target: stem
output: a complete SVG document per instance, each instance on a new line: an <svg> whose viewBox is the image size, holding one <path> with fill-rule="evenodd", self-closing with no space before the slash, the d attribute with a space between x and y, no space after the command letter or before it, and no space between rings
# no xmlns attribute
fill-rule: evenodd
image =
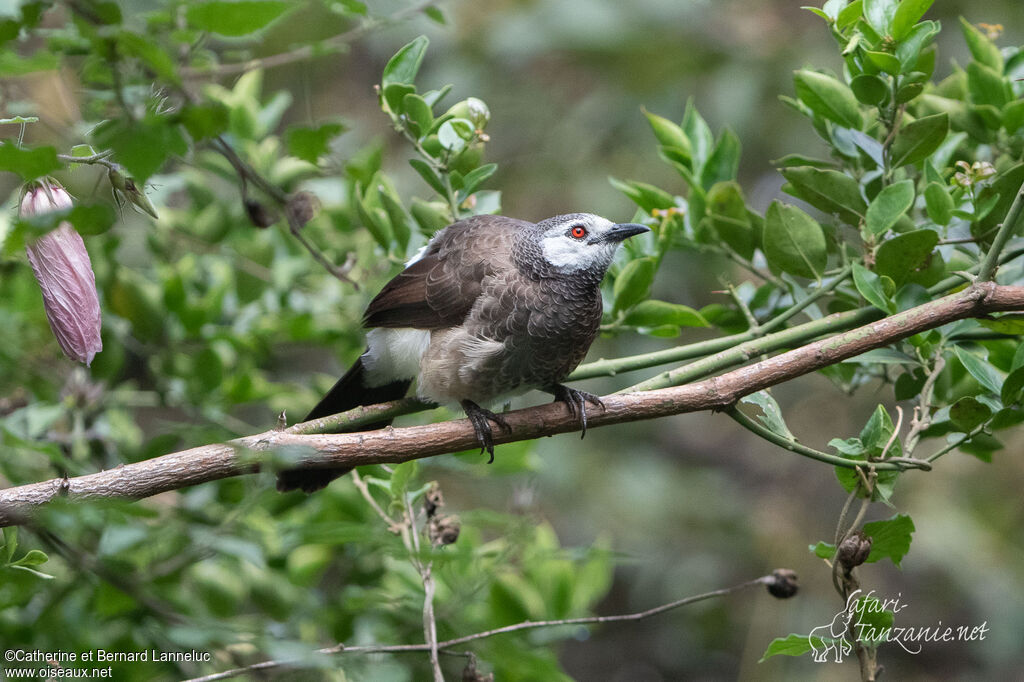
<svg viewBox="0 0 1024 682"><path fill-rule="evenodd" d="M983 281L989 281L993 279L997 268L1001 253L1007 242L1017 229L1024 207L1024 184L1022 184L984 260L978 273L978 280Z"/></svg>
<svg viewBox="0 0 1024 682"><path fill-rule="evenodd" d="M819 451L787 438L765 427L733 406L724 413L742 426L756 435L770 442L796 454L837 466L854 469L873 463L863 460L855 460ZM908 461L899 461L894 469L901 470L916 468L926 470L931 470L925 462L922 467Z"/></svg>

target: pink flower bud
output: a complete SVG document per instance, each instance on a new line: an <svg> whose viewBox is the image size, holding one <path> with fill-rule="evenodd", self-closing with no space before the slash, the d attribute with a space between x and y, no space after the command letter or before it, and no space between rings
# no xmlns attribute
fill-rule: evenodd
<svg viewBox="0 0 1024 682"><path fill-rule="evenodd" d="M52 330L65 354L71 359L90 365L96 353L102 350L100 309L94 274L89 256L81 237L68 222L64 221L56 228L26 247L27 256L42 291L45 311ZM59 185L44 183L32 186L25 194L21 203L21 215L26 217L69 207L73 204L70 195Z"/></svg>

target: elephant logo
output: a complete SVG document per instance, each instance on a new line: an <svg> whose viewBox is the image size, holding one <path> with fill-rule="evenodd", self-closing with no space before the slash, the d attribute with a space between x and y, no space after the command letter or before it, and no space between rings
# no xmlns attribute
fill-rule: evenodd
<svg viewBox="0 0 1024 682"><path fill-rule="evenodd" d="M846 607L835 615L830 624L819 626L811 630L808 636L808 642L813 652L813 661L818 662L826 662L829 652L833 652L835 663L841 663L845 657L852 653L853 648L847 637L850 624L857 612L854 606L854 601L860 589L849 596Z"/></svg>

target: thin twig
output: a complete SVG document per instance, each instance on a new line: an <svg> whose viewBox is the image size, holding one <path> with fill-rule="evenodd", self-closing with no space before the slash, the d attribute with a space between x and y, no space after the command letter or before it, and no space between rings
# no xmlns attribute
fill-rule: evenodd
<svg viewBox="0 0 1024 682"><path fill-rule="evenodd" d="M451 639L437 643L438 650L442 650L498 635L538 628L572 625L585 625L642 620L668 611L709 599L725 596L759 585L769 584L776 577L767 575L741 584L688 597L636 613L539 621L527 621ZM429 650L428 644L396 645L372 645L347 647L341 643L331 647L322 648L311 653L324 655L398 653L423 652ZM291 665L301 661L296 660L272 660L191 679L183 682L213 682L255 672Z"/></svg>
<svg viewBox="0 0 1024 682"><path fill-rule="evenodd" d="M400 533L402 524L388 515L372 496L366 483L359 474L357 470L351 471L351 479L353 483L362 495L369 505L388 526L388 531L396 534Z"/></svg>
<svg viewBox="0 0 1024 682"><path fill-rule="evenodd" d="M981 265L978 275L978 281L988 281L994 278L997 266L1002 250L1012 235L1017 231L1021 217L1024 212L1024 184L1022 184L994 240Z"/></svg>

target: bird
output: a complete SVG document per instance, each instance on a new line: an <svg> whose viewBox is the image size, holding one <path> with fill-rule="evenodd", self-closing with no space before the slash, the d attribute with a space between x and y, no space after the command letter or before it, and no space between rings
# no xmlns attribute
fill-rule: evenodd
<svg viewBox="0 0 1024 682"><path fill-rule="evenodd" d="M536 223L498 215L476 215L453 223L437 232L404 269L383 287L366 309L362 324L368 329L366 350L306 417L305 421L404 397L415 380L417 397L435 404L462 408L471 422L481 450L494 457L492 422L504 431L510 430L504 418L487 408L533 388L545 391L566 404L572 416L579 418L585 435L587 405L604 408L598 396L563 385L565 378L580 364L598 333L603 309L600 285L622 241L650 230L638 223L615 223L591 213L573 213L552 217ZM278 473L277 490L315 492L352 469L347 467L285 469ZM376 430L390 425L390 420L361 426L360 430Z"/></svg>

